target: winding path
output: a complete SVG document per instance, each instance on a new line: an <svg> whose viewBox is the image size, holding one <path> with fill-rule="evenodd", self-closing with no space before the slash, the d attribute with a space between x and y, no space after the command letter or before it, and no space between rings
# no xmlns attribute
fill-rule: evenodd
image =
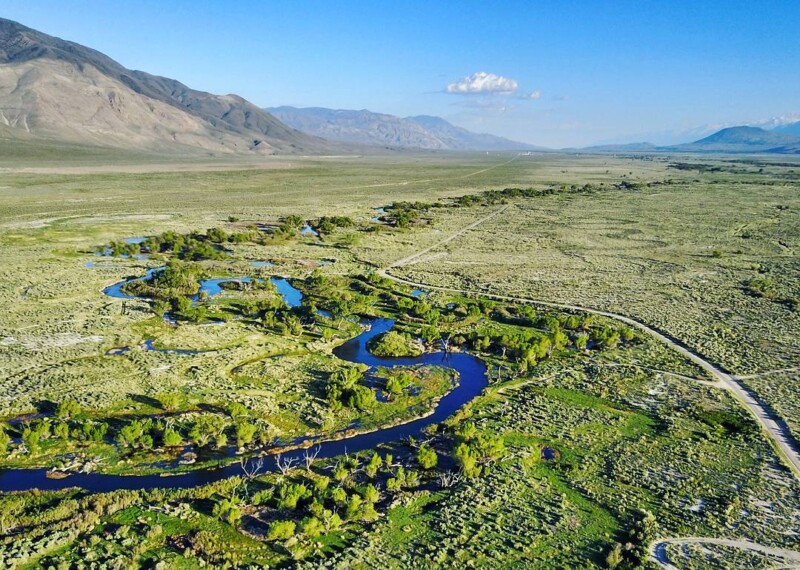
<svg viewBox="0 0 800 570"><path fill-rule="evenodd" d="M494 294L483 291L474 291L450 287L442 287L413 281L392 275L389 271L407 264L437 248L448 243L492 218L505 212L511 205L506 205L419 252L396 261L378 271L379 275L416 288L463 294L478 294L482 296L499 300L533 304L594 314L617 320L636 328L659 340L699 366L707 372L736 398L748 411L759 424L778 454L796 478L800 481L800 455L794 445L786 425L778 418L772 415L766 406L762 403L733 376L706 360L679 341L643 323L628 317L614 313L570 304L552 302L518 296Z"/></svg>
<svg viewBox="0 0 800 570"><path fill-rule="evenodd" d="M650 549L651 559L655 561L658 565L667 570L681 570L671 563L666 550L668 545L697 544L710 544L747 550L784 559L787 564L779 564L778 568L800 568L800 552L761 545L747 540L724 539L700 537L682 537L678 538L668 538L660 539L651 544Z"/></svg>

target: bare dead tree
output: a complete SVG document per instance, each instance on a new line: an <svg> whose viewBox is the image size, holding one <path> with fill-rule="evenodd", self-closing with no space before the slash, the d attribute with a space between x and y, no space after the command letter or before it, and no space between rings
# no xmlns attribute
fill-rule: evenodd
<svg viewBox="0 0 800 570"><path fill-rule="evenodd" d="M317 446L312 453L307 448L304 452L303 459L305 463L306 471L310 471L313 464L321 450L321 446Z"/></svg>
<svg viewBox="0 0 800 570"><path fill-rule="evenodd" d="M248 460L244 457L240 458L239 462L245 478L248 482L254 479L263 471L264 465L264 458L261 456Z"/></svg>
<svg viewBox="0 0 800 570"><path fill-rule="evenodd" d="M440 337L440 341L442 346L445 353L449 353L450 349L451 335L448 335L446 338L443 336Z"/></svg>
<svg viewBox="0 0 800 570"><path fill-rule="evenodd" d="M441 488L450 488L455 486L461 481L462 477L460 473L452 471L447 471L438 473L438 478Z"/></svg>
<svg viewBox="0 0 800 570"><path fill-rule="evenodd" d="M281 454L277 454L275 457L276 464L278 468L282 475L287 475L288 473L295 464L299 462L299 458L293 457L289 457L284 459Z"/></svg>
<svg viewBox="0 0 800 570"><path fill-rule="evenodd" d="M235 485L232 490L232 496L234 496L241 485L243 493L245 496L248 491L248 484L262 472L264 465L264 461L263 457L254 458L249 462L245 457L241 457L239 461L240 466L243 472L243 475Z"/></svg>

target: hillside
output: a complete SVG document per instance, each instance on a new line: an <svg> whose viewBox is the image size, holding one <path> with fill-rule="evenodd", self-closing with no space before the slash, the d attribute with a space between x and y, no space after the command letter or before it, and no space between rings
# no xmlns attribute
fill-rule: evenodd
<svg viewBox="0 0 800 570"><path fill-rule="evenodd" d="M773 128L773 132L778 133L800 137L800 121L789 124L780 126L774 129Z"/></svg>
<svg viewBox="0 0 800 570"><path fill-rule="evenodd" d="M794 153L800 144L800 137L779 132L769 131L756 127L738 126L723 129L709 136L694 142L678 146L673 148L681 151L750 152Z"/></svg>
<svg viewBox="0 0 800 570"><path fill-rule="evenodd" d="M531 145L487 134L477 134L453 125L441 118L429 116L401 117L364 110L340 110L316 107L302 108L284 106L265 109L288 125L310 135L348 143L376 146L433 150L515 150L536 148Z"/></svg>
<svg viewBox="0 0 800 570"><path fill-rule="evenodd" d="M20 137L140 150L194 152L198 150L225 153L255 152L268 154L294 152L323 152L331 148L330 144L287 127L274 117L237 95L220 96L192 89L175 80L128 69L96 50L42 33L9 20L0 19L0 124L10 128L0 135L11 139Z"/></svg>

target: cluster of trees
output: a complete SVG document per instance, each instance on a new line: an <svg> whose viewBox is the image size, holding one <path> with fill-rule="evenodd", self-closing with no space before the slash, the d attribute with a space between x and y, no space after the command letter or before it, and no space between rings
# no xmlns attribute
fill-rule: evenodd
<svg viewBox="0 0 800 570"><path fill-rule="evenodd" d="M470 478L479 476L484 471L490 469L491 465L503 458L506 451L504 442L501 436L483 433L479 433L476 427L471 422L463 422L455 432L453 454L464 476Z"/></svg>
<svg viewBox="0 0 800 570"><path fill-rule="evenodd" d="M417 487L421 481L420 472L396 462L391 454L381 455L374 451L367 460L348 455L323 471L312 469L315 455L309 452L306 457L304 474L295 465L297 461L284 461L278 456L276 460L283 474L275 484L259 482L254 486L234 484L230 493L219 495L213 508L213 514L234 527L239 524L246 510L258 509L273 520L266 531L266 540L281 541L291 539L315 539L326 533L337 530L349 521L375 521L378 517L375 507L387 494L394 494ZM422 469L434 469L439 459L435 451L423 444L417 450L417 461Z"/></svg>
<svg viewBox="0 0 800 570"><path fill-rule="evenodd" d="M500 203L506 203L509 199L524 198L532 198L550 195L567 193L576 194L589 194L604 190L606 188L604 183L596 184L587 183L582 185L568 185L550 186L543 188L526 188L512 187L499 190L490 190L479 193L465 195L452 199L452 205L460 207L469 207L479 205L492 205ZM421 220L423 214L432 208L448 207L446 203L402 202L394 203L384 208L387 214L388 221L399 227L406 227ZM641 189L641 184L623 180L609 187L621 190L633 191Z"/></svg>
<svg viewBox="0 0 800 570"><path fill-rule="evenodd" d="M322 216L313 227L319 232L324 233L331 233L338 228L349 228L354 226L355 222L349 216Z"/></svg>
<svg viewBox="0 0 800 570"><path fill-rule="evenodd" d="M124 241L111 241L108 245L98 246L95 250L98 255L109 255L115 257L129 257L137 254L141 252L141 245L137 243L128 243Z"/></svg>
<svg viewBox="0 0 800 570"><path fill-rule="evenodd" d="M442 207L442 204L418 202L412 202L400 201L385 207L386 214L384 217L387 221L397 227L404 228L421 221L423 214L427 212L429 208Z"/></svg>
<svg viewBox="0 0 800 570"><path fill-rule="evenodd" d="M22 443L31 455L39 453L43 441L50 439L70 440L84 443L115 442L120 448L132 450L152 449L157 446L174 447L192 443L199 447L223 448L234 442L239 449L253 444L268 445L275 440L277 433L273 427L252 419L249 410L238 402L231 403L226 409L226 415L203 413L182 422L172 417L158 418L139 418L124 422L93 419L82 413L78 404L71 399L59 404L53 417L39 418L21 426L18 431ZM175 410L180 403L176 394L162 396L162 406L167 410ZM13 441L5 429L0 428L0 452L5 452Z"/></svg>
<svg viewBox="0 0 800 570"><path fill-rule="evenodd" d="M264 245L271 239L277 238L284 239L294 237L306 223L300 216L290 215L281 220L280 224L269 234L252 227L242 231L228 232L218 227L207 229L205 233L195 232L184 234L173 231L166 231L161 234L148 237L140 243L128 243L124 241L114 241L107 245L98 247L96 251L102 255L123 256L130 256L141 253L158 253L169 254L179 259L192 261L209 260L220 260L229 258L229 252L224 248L225 244L253 243ZM337 227L349 227L355 224L351 219L344 216L332 216L320 218L319 228L325 231L331 231Z"/></svg>
<svg viewBox="0 0 800 570"><path fill-rule="evenodd" d="M649 558L649 545L656 538L657 530L657 524L655 516L643 509L634 513L627 535L623 538L624 542L617 542L607 556L605 561L607 566L612 569L634 569L644 567Z"/></svg>
<svg viewBox="0 0 800 570"><path fill-rule="evenodd" d="M304 291L308 296L308 308L315 313L317 308L327 311L334 320L346 319L354 315L371 314L375 305L379 302L380 296L368 282L360 280L352 280L348 277L327 275L316 269L304 282Z"/></svg>
<svg viewBox="0 0 800 570"><path fill-rule="evenodd" d="M335 371L329 376L326 388L326 394L329 405L334 410L346 407L361 410L368 410L376 404L376 393L368 387L360 384L363 379L363 373L357 367L349 367Z"/></svg>
<svg viewBox="0 0 800 570"><path fill-rule="evenodd" d="M369 350L375 355L381 357L392 357L417 356L422 353L422 348L412 339L410 335L391 330L373 339L370 343Z"/></svg>
<svg viewBox="0 0 800 570"><path fill-rule="evenodd" d="M781 298L776 288L774 281L768 276L763 276L750 279L744 282L744 289L746 293L752 296L762 298L783 304L792 311L796 311L800 309L800 300L794 297L786 298Z"/></svg>
<svg viewBox="0 0 800 570"><path fill-rule="evenodd" d="M130 281L123 286L123 291L131 296L146 297L165 300L170 300L176 297L183 297L196 294L200 286L199 282L203 275L203 269L195 263L189 263L176 260L169 260L163 270L153 272L149 279L140 279Z"/></svg>

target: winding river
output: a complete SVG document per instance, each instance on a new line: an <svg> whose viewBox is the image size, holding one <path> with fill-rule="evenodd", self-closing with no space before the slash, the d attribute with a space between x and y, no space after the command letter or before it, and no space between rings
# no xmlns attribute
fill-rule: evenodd
<svg viewBox="0 0 800 570"><path fill-rule="evenodd" d="M374 367L381 366L387 367L421 365L435 365L454 369L459 375L459 384L438 401L432 414L406 423L352 436L337 440L321 441L313 445L319 451L317 458L325 458L372 449L380 444L397 441L407 437L419 437L425 427L441 422L480 394L488 383L485 364L471 354L436 352L408 358L379 358L369 352L366 347L370 339L391 329L395 325L393 320L379 318L367 322L369 329L334 349L334 354L341 359ZM112 475L97 473L84 473L72 474L63 479L49 479L45 468L0 470L0 491L51 490L79 487L92 492L106 492L123 489L132 490L155 488L191 488L241 474L243 468L237 463L217 468L206 468L178 474L160 475ZM299 306L303 294L284 279L272 278L289 306ZM296 449L282 454L282 458L296 458L301 461L306 450ZM110 296L126 295L120 291L124 281L103 290ZM276 462L268 456L263 463L263 471L277 471Z"/></svg>

